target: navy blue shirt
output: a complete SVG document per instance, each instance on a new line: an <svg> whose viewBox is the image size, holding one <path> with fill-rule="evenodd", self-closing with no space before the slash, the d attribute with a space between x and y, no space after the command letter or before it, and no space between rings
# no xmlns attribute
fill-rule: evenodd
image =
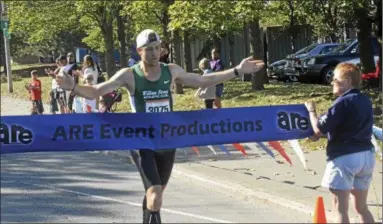
<svg viewBox="0 0 383 224"><path fill-rule="evenodd" d="M372 103L369 97L363 94L357 89L352 89L337 98L327 113L326 113L319 118L317 125L322 134L327 134L328 142L326 151L327 153L327 161L332 160L340 156L344 155L374 149L371 140L373 121L373 112Z"/></svg>

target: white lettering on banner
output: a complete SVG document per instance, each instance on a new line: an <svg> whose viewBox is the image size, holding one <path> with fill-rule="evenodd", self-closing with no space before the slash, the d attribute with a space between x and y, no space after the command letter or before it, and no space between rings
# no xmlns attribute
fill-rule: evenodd
<svg viewBox="0 0 383 224"><path fill-rule="evenodd" d="M142 92L143 94L143 96L144 100L155 99L159 99L168 98L169 96L169 91L167 90L160 90L156 91L146 90Z"/></svg>
<svg viewBox="0 0 383 224"><path fill-rule="evenodd" d="M146 112L149 113L167 112L170 112L170 104L169 99L163 99L161 100L152 100L146 101Z"/></svg>

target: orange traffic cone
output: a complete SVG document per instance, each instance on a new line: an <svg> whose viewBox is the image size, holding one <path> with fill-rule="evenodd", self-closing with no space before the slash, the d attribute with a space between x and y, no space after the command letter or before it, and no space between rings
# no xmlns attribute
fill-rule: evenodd
<svg viewBox="0 0 383 224"><path fill-rule="evenodd" d="M323 197L318 197L316 203L314 215L313 219L313 223L327 223L326 218L325 210L324 206Z"/></svg>

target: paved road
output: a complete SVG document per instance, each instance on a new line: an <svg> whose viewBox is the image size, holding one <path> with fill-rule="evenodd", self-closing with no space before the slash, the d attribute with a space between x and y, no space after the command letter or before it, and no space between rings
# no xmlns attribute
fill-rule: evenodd
<svg viewBox="0 0 383 224"><path fill-rule="evenodd" d="M124 223L141 223L141 203L143 195L142 183L135 167L117 159L97 153L82 152L80 153L49 153L9 154L1 156L1 222L46 222L55 223L60 222L73 223L84 222L101 223ZM301 222L310 222L310 218L273 204L262 201L245 202L219 193L215 193L214 189L205 189L184 180L172 178L166 192L164 206L162 213L163 222L182 223L180 222L199 223L226 222Z"/></svg>

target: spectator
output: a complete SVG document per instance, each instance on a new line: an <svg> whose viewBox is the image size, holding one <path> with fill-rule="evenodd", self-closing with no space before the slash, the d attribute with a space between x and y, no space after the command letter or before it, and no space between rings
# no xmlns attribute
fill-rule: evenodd
<svg viewBox="0 0 383 224"><path fill-rule="evenodd" d="M213 105L215 98L215 94L216 88L214 85L208 87L200 88L196 91L195 96L199 98L204 100L206 109L213 109ZM199 66L199 67L203 73L204 76L209 75L209 73L212 73L212 70L210 68L209 60L206 58L204 58L200 61Z"/></svg>
<svg viewBox="0 0 383 224"><path fill-rule="evenodd" d="M348 209L350 193L353 195L355 208L363 223L374 223L374 219L369 209L366 201L375 163L375 152L371 140L373 121L373 112L372 103L368 96L361 93L359 89L361 82L361 72L355 65L347 63L341 63L334 69L333 86L333 93L338 97L326 113L318 118L316 112L316 105L312 102L306 102L306 106L309 112L311 124L315 133L310 139L314 141L318 140L321 135L326 134L328 139L326 151L327 157L327 164L322 181L322 186L329 189L332 195L334 208L337 215L337 223L349 223Z"/></svg>
<svg viewBox="0 0 383 224"><path fill-rule="evenodd" d="M169 51L168 44L166 42L162 41L161 43L161 47L160 62L165 63L169 63Z"/></svg>
<svg viewBox="0 0 383 224"><path fill-rule="evenodd" d="M211 54L212 59L210 62L210 66L213 72L217 72L222 71L224 70L224 66L223 63L220 58L220 54L218 49L217 48L213 48ZM217 109L218 108L222 108L221 99L223 92L224 87L223 83L221 83L216 85L216 93L215 91L216 97L214 103Z"/></svg>
<svg viewBox="0 0 383 224"><path fill-rule="evenodd" d="M57 88L56 76L54 75L54 71L50 69L45 69L45 73L50 76L51 76L52 80L51 89L49 92L49 100L50 110L52 114L56 114L56 111L60 110L58 108L56 97L56 86ZM58 58L56 61L56 64L60 63L58 62Z"/></svg>
<svg viewBox="0 0 383 224"><path fill-rule="evenodd" d="M91 100L78 96L76 96L74 100L74 106L75 104L74 111L76 113L86 113L93 112L97 110L96 105L97 104L96 99ZM90 73L89 72L88 74L83 76L85 77L84 82L83 80L85 86L93 86L94 80L94 75Z"/></svg>
<svg viewBox="0 0 383 224"><path fill-rule="evenodd" d="M32 71L31 72L31 82L25 87L29 90L30 96L30 98L32 102L32 106L33 110L32 114L43 114L44 110L41 97L42 90L41 81L38 79L37 72L38 71L34 70Z"/></svg>
<svg viewBox="0 0 383 224"><path fill-rule="evenodd" d="M56 76L59 72L60 68L66 65L66 60L65 56L61 56L56 59L56 63L57 67L55 71L50 70L46 68L46 72L51 78L52 76L52 84L50 94L50 101L51 113L54 114L60 109L60 113L63 114L68 112L68 110L66 100L66 91L65 91L58 86L56 80Z"/></svg>
<svg viewBox="0 0 383 224"><path fill-rule="evenodd" d="M96 64L95 64L91 55L85 55L83 61L83 68L82 66L83 72L83 77L88 77L89 75L93 76L92 85L96 85L97 84L98 76L98 70Z"/></svg>
<svg viewBox="0 0 383 224"><path fill-rule="evenodd" d="M72 76L76 84L78 84L79 80L79 77L72 72L78 70L78 66L77 66L75 58L73 53L71 52L70 51L67 55L67 60L68 64L65 69L68 74ZM70 113L72 110L73 102L75 95L73 92L69 92L68 102L68 106Z"/></svg>

